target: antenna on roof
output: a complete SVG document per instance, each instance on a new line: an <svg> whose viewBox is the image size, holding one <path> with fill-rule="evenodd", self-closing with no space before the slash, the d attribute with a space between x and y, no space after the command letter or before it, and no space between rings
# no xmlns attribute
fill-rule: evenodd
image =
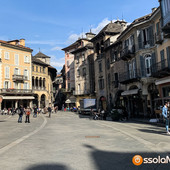
<svg viewBox="0 0 170 170"><path fill-rule="evenodd" d="M112 22L112 14L111 16L111 24Z"/></svg>
<svg viewBox="0 0 170 170"><path fill-rule="evenodd" d="M83 37L83 27L82 29L82 39Z"/></svg>
<svg viewBox="0 0 170 170"><path fill-rule="evenodd" d="M90 33L92 33L92 25L90 25Z"/></svg>

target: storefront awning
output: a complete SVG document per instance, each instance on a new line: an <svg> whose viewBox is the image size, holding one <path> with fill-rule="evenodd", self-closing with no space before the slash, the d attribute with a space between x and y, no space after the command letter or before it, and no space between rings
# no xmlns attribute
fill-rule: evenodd
<svg viewBox="0 0 170 170"><path fill-rule="evenodd" d="M166 83L170 83L170 77L165 77L167 78L163 78L155 81L155 84L158 85Z"/></svg>
<svg viewBox="0 0 170 170"><path fill-rule="evenodd" d="M3 99L10 100L22 100L35 99L33 96L2 96Z"/></svg>
<svg viewBox="0 0 170 170"><path fill-rule="evenodd" d="M125 96L137 94L139 89L134 89L132 90L128 90L121 93L121 96Z"/></svg>

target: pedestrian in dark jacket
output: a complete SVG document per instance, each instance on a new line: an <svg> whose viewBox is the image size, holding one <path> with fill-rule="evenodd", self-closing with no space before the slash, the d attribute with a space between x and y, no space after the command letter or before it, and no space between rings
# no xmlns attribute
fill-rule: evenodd
<svg viewBox="0 0 170 170"><path fill-rule="evenodd" d="M50 106L48 107L49 117L51 117L51 112L52 110Z"/></svg>
<svg viewBox="0 0 170 170"><path fill-rule="evenodd" d="M22 123L22 117L24 113L24 109L22 105L17 109L17 111L19 116L18 121L18 123Z"/></svg>

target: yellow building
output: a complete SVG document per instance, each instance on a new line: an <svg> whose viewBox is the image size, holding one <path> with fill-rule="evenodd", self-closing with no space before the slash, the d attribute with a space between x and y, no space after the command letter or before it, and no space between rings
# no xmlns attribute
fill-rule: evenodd
<svg viewBox="0 0 170 170"><path fill-rule="evenodd" d="M31 59L31 54L33 50L27 47L25 47L25 42L24 38L19 40L5 41L0 40L0 109L7 108L15 107L16 109L19 105L23 105L24 107L28 106L32 106L32 101L34 98L32 94L32 86Z"/></svg>
<svg viewBox="0 0 170 170"><path fill-rule="evenodd" d="M56 74L57 70L51 66L50 65L50 57L40 52L33 56L32 59L32 86L35 99L33 101L34 106L41 107L41 108L48 107L50 103L52 105L53 105L55 98L54 100L54 95L55 91L53 88L53 82L56 76Z"/></svg>

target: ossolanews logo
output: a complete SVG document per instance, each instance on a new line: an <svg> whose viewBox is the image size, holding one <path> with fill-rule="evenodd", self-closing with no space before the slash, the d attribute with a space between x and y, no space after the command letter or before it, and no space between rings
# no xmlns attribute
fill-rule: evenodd
<svg viewBox="0 0 170 170"><path fill-rule="evenodd" d="M142 163L145 164L165 164L170 163L170 157L169 156L163 157L160 156L152 158L151 157L147 157L143 158L143 157L139 155L135 155L132 159L133 164L137 166L141 165Z"/></svg>

